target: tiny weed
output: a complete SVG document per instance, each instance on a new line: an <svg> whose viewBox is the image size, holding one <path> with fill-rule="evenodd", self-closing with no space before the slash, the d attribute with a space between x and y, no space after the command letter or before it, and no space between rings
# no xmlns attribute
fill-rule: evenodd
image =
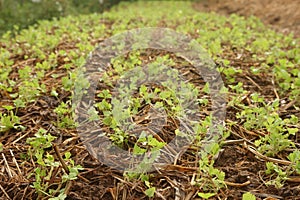
<svg viewBox="0 0 300 200"><path fill-rule="evenodd" d="M20 124L20 118L14 114L13 110L12 112L13 107L11 106L2 106L5 107L7 109L8 113L9 114L1 113L0 114L0 133L2 132L6 132L12 129L16 129L25 130L25 127Z"/></svg>
<svg viewBox="0 0 300 200"><path fill-rule="evenodd" d="M82 170L82 167L78 165L75 166L74 162L71 158L71 154L69 152L65 153L65 157L64 160L68 167L69 172L64 172L60 183L51 185L49 181L55 176L56 176L55 171L62 166L57 160L56 162L53 155L49 151L52 146L52 142L57 138L53 136L44 129L39 129L35 136L27 139L27 143L31 145L28 151L28 155L37 163L37 167L34 170L31 175L34 175L35 180L34 181L32 187L35 188L40 198L44 196L52 197L50 198L55 199L65 199L67 194L64 194L65 189L61 189L64 183L71 180L75 180L78 174L78 170Z"/></svg>

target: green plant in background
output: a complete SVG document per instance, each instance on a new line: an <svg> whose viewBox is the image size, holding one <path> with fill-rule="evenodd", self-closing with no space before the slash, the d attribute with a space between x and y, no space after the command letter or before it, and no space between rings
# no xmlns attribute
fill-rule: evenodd
<svg viewBox="0 0 300 200"><path fill-rule="evenodd" d="M0 48L0 90L2 90L8 92L12 92L12 89L15 84L15 82L14 81L9 79L9 75L12 70L11 67L12 64L13 66L13 62L14 61L10 60L11 53L7 50L3 48Z"/></svg>
<svg viewBox="0 0 300 200"><path fill-rule="evenodd" d="M7 0L0 0L0 35L4 34L7 31L13 32L17 32L27 27L36 23L41 20L50 20L54 18L58 18L63 17L70 15L74 15L94 13L100 13L113 5L117 4L121 0L103 0L102 3L97 0L88 0L84 1L74 0L62 0L58 1L54 0L17 0L13 1Z"/></svg>

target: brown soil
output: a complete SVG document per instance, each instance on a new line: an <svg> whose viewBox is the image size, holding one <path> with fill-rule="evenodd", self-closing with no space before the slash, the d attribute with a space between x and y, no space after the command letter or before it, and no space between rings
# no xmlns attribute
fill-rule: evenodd
<svg viewBox="0 0 300 200"><path fill-rule="evenodd" d="M261 19L265 24L270 25L277 30L284 33L288 33L293 32L296 37L300 37L300 0L204 0L199 3L195 3L195 8L201 11L213 11L217 13L227 15L235 13L244 16L249 16L254 15Z"/></svg>

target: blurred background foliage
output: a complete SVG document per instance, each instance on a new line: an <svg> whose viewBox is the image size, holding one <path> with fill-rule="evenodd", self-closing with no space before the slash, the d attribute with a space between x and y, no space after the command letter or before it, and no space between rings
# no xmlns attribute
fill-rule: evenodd
<svg viewBox="0 0 300 200"><path fill-rule="evenodd" d="M5 32L10 31L14 32L27 27L35 23L40 20L50 20L54 17L58 18L63 17L69 15L75 15L93 13L100 13L121 1L119 0L0 0L0 35L4 34Z"/></svg>

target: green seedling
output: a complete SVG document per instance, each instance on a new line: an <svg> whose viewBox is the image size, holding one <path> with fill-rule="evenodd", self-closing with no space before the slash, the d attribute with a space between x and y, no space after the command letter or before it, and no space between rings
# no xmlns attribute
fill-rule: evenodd
<svg viewBox="0 0 300 200"><path fill-rule="evenodd" d="M57 115L57 126L61 128L69 128L77 126L73 119L73 114L70 101L67 102L66 103L62 102L56 109L55 107L54 111ZM94 115L93 117L95 117Z"/></svg>
<svg viewBox="0 0 300 200"><path fill-rule="evenodd" d="M9 106L2 106L7 109L8 113L0 113L0 133L2 132L6 132L12 129L21 130L25 130L25 127L20 124L20 118L14 114L15 113L11 110L15 107Z"/></svg>
<svg viewBox="0 0 300 200"><path fill-rule="evenodd" d="M68 152L65 153L64 161L68 168L68 172L64 170L64 173L61 178L61 182L57 184L50 184L49 180L51 180L57 174L53 173L59 168L62 167L60 162L56 161L54 156L48 151L52 147L52 143L56 138L49 133L44 129L39 129L35 136L27 139L27 143L31 146L28 151L28 155L37 163L37 167L33 171L31 175L34 175L34 181L32 187L35 189L39 196L40 199L45 196L54 199L65 199L66 195L64 192L65 188L61 189L66 181L76 180L79 170L84 169L79 165L75 165L74 161L71 158L71 154Z"/></svg>
<svg viewBox="0 0 300 200"><path fill-rule="evenodd" d="M270 184L279 187L285 184L289 175L299 175L299 154L295 140L299 131L299 122L298 118L300 89L300 53L299 42L290 35L279 34L265 27L263 23L255 17L246 18L236 15L222 16L212 13L202 13L192 9L190 2L172 2L139 1L132 4L122 2L116 7L100 16L96 14L80 16L70 16L50 21L41 21L35 25L22 30L15 26L16 34L6 33L0 40L0 105L14 105L0 114L0 131L2 135L17 134L24 138L24 133L20 124L21 114L38 105L39 99L42 95L51 96L60 101L53 111L57 117L57 121L52 123L56 128L70 130L76 127L73 121L74 108L68 100L83 97L90 85L85 78L84 62L89 52L93 50L97 43L117 33L136 28L151 27L167 27L191 36L208 52L215 62L227 88L229 100L227 106L230 116L235 122L226 122L226 128L235 125L252 132L259 133L260 137L248 139L255 144L260 152L267 156L282 158L286 155L292 165L284 166L271 163L266 166ZM142 51L136 48L147 46L148 42L146 38L143 44L135 45L133 51L112 60L110 65L99 81L107 85L96 95L94 107L88 110L89 117L87 122L97 122L109 130L108 137L116 144L138 155L150 154L150 158L141 163L140 169L141 173L135 176L144 186L146 195L150 198L155 198L159 186L151 182L149 177L140 179L140 175L158 155L156 151L164 145L150 134L137 140L138 144L129 143L130 132L135 126L137 115L147 106L166 112L166 118L180 119L185 117L184 104L195 98L202 108L207 111L211 102L207 97L211 92L208 84L196 87L173 77L179 77L178 62L175 55L164 51L157 53L149 49ZM66 198L64 187L67 181L74 180L79 169L68 154L64 157L70 173L66 173L62 170L56 175L61 178L60 185L48 185L50 176L54 176L55 169L61 168L60 164L52 154L50 141L55 141L42 129L38 135L29 140L32 161L37 168L33 172L33 187L42 198L59 199ZM194 184L201 188L198 194L198 198L216 198L220 189L224 187L224 173L214 167L211 157L215 156L219 148L215 143L207 147L207 153L198 164L199 168ZM203 144L202 140L207 133L212 119L205 118L207 114L205 113L202 121L190 122L192 131L197 135L192 146L199 150ZM162 74L161 68L173 69L164 73L177 83L165 81L160 87L154 84L141 83L139 80L145 81L146 74L156 77ZM262 82L256 81L263 88L262 95L253 91L253 85L244 80L246 76L254 81L268 79ZM120 79L131 81L128 85L120 85L120 91L112 91ZM282 101L294 102L286 112L282 112ZM175 133L178 137L189 135L177 128ZM116 51L122 51L126 44L122 42L116 46ZM272 87L265 91L264 84L272 81ZM176 44L176 38L167 38L170 44ZM143 71L142 65L148 64L149 59L148 71ZM127 71L135 72L136 76L128 76ZM153 15L153 8L161 7ZM246 194L246 199L253 199L251 195ZM288 113L292 108L296 115ZM133 11L128 13L127 5ZM181 87L181 91L176 90L177 85ZM122 122L128 130L123 130ZM195 150L191 155L198 155ZM120 92L120 98L115 94ZM270 94L264 95L269 90Z"/></svg>

